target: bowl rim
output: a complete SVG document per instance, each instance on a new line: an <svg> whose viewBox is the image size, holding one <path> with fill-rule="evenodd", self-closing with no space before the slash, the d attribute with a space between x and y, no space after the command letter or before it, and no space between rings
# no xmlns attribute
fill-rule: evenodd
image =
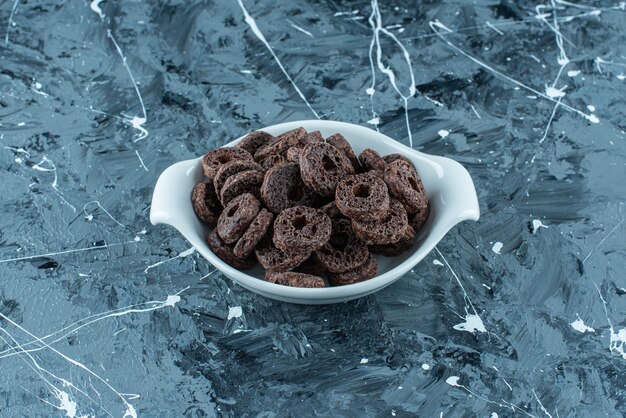
<svg viewBox="0 0 626 418"><path fill-rule="evenodd" d="M475 199L475 207L470 208L467 214L445 229L439 238L420 246L401 263L389 270L368 280L342 286L319 288L303 288L287 286L271 283L250 275L227 264L214 254L203 240L197 241L197 235L190 237L178 228L172 220L176 216L171 216L169 221L156 216L154 206L151 207L150 218L152 224L165 223L174 227L192 244L195 249L217 269L249 290L260 293L269 297L275 296L279 298L289 299L310 300L344 299L354 298L374 292L383 288L398 280L428 255L447 233L457 224L465 220L478 220L480 215L475 188L471 191ZM465 169L457 162L449 158L426 154L406 146L382 133L363 126L345 122L321 120L297 120L299 121L286 122L257 129L264 131L268 130L284 132L301 126L308 130L313 130L311 127L335 129L341 133L342 128L359 131L369 137L376 136L397 153L409 154L419 159L438 164L445 173L443 166L453 163L458 164L469 175ZM169 169L173 169L177 166L183 167L185 171L199 165L202 156L179 162L168 167L160 176L153 197L154 202L159 182ZM248 134L246 134L220 147L230 147L236 144Z"/></svg>

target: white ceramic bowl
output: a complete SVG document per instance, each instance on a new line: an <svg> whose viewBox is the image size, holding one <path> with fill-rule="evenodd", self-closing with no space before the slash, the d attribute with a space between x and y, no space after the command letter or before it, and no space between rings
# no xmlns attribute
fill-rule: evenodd
<svg viewBox="0 0 626 418"><path fill-rule="evenodd" d="M463 166L451 159L422 153L405 146L379 132L360 126L347 123L331 121L309 120L291 122L270 126L262 130L274 135L302 126L308 131L319 130L325 138L339 131L351 145L357 155L366 148L372 148L382 155L393 153L403 154L413 162L420 175L431 202L431 210L428 220L420 232L411 251L396 257L377 256L378 276L366 281L344 286L312 289L291 287L270 283L263 280L263 270L259 267L246 271L240 271L223 262L209 249L206 240L209 230L196 218L191 201L191 193L195 184L202 176L201 157L176 163L166 169L158 179L153 195L150 216L152 224L167 224L177 229L193 246L200 254L225 275L247 289L270 298L288 302L304 304L331 304L359 298L377 291L393 283L410 270L427 255L452 227L465 220L478 220L480 214L476 192L471 177ZM234 146L240 138L224 146Z"/></svg>

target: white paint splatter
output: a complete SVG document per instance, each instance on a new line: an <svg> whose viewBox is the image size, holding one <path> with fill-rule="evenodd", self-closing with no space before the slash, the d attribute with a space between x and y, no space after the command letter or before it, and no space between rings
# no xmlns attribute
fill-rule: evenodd
<svg viewBox="0 0 626 418"><path fill-rule="evenodd" d="M595 106L591 105L587 105L587 109L592 112L594 112L596 110Z"/></svg>
<svg viewBox="0 0 626 418"><path fill-rule="evenodd" d="M360 360L360 364L367 364L369 360L367 358L363 358Z"/></svg>
<svg viewBox="0 0 626 418"><path fill-rule="evenodd" d="M336 12L334 15L335 17L347 15L354 15L359 13L359 11L358 9L356 10L341 12Z"/></svg>
<svg viewBox="0 0 626 418"><path fill-rule="evenodd" d="M595 332L595 329L586 325L580 317L578 313L576 313L576 315L578 319L569 324L574 328L574 329L582 333L589 332Z"/></svg>
<svg viewBox="0 0 626 418"><path fill-rule="evenodd" d="M446 379L446 383L451 386L456 387L460 386L458 383L460 379L460 377L458 376L451 376Z"/></svg>
<svg viewBox="0 0 626 418"><path fill-rule="evenodd" d="M227 320L230 320L234 318L240 318L243 314L242 307L240 306L236 306L234 307L229 307L229 311L228 313Z"/></svg>
<svg viewBox="0 0 626 418"><path fill-rule="evenodd" d="M430 369L430 365L425 363L423 364L421 365L423 366L421 366L423 370L428 370Z"/></svg>
<svg viewBox="0 0 626 418"><path fill-rule="evenodd" d="M563 97L566 95L564 91L564 87L563 89L558 89L554 87L550 86L546 86L545 93L548 97L552 98L556 98Z"/></svg>
<svg viewBox="0 0 626 418"><path fill-rule="evenodd" d="M38 258L49 257L79 252L89 251L108 248L135 243L135 241L128 241L126 242L108 244L93 246L82 248L66 250L41 254L12 258L0 260L0 264L4 263L22 261L34 259Z"/></svg>
<svg viewBox="0 0 626 418"><path fill-rule="evenodd" d="M372 40L370 44L369 55L372 74L372 83L368 91L372 92L371 97L373 108L373 94L375 86L375 75L373 63L373 54L374 44L376 47L376 61L379 71L386 75L391 85L400 96L402 98L405 116L405 121L409 140L409 144L412 148L412 135L408 113L408 99L416 95L417 89L410 56L408 52L404 46L392 32L382 27L382 18L378 3L378 0L371 0L372 12L368 19L373 35ZM385 65L382 61L382 57L383 53L380 40L380 32L392 39L395 43L402 50L403 56L408 67L410 77L409 94L405 95L401 92L396 83L396 75L390 67Z"/></svg>
<svg viewBox="0 0 626 418"><path fill-rule="evenodd" d="M59 394L58 398L61 403L57 408L65 413L68 418L75 418L77 411L77 404L75 400L71 399L69 395L66 392L62 391Z"/></svg>
<svg viewBox="0 0 626 418"><path fill-rule="evenodd" d="M263 34L258 27L253 17L249 14L242 1L243 0L238 0L239 5L244 14L245 21L260 41L264 44L271 54L281 70L287 78L294 88L298 94L318 120L320 117L317 113L312 107L304 95L295 83L284 67L271 46Z"/></svg>
<svg viewBox="0 0 626 418"><path fill-rule="evenodd" d="M465 322L458 324L453 326L454 329L460 331L466 331L471 333L475 333L476 331L481 332L487 332L487 331L482 320L478 315L470 314L466 314Z"/></svg>
<svg viewBox="0 0 626 418"><path fill-rule="evenodd" d="M626 79L626 75L623 73L621 73L616 76L619 80L624 80Z"/></svg>
<svg viewBox="0 0 626 418"><path fill-rule="evenodd" d="M17 8L17 7L19 0L15 0L13 5L11 11L8 21L7 26L5 37L5 45L8 45L10 28L15 25L14 20L13 22L13 17Z"/></svg>
<svg viewBox="0 0 626 418"><path fill-rule="evenodd" d="M567 72L567 74L568 76L573 78L580 74L582 72L579 70L571 70Z"/></svg>
<svg viewBox="0 0 626 418"><path fill-rule="evenodd" d="M436 258L434 261L433 259L433 264L437 266L444 266L444 264L438 260Z"/></svg>
<svg viewBox="0 0 626 418"><path fill-rule="evenodd" d="M493 245L492 250L493 252L497 254L501 254L501 252L500 252L503 247L503 243L499 242L497 242Z"/></svg>
<svg viewBox="0 0 626 418"><path fill-rule="evenodd" d="M131 126L139 131L139 136L133 141L136 142L147 137L150 133L142 125L147 122L147 115L144 103L136 81L129 66L128 65L126 56L122 52L121 48L113 36L111 30L107 29L107 37L111 40L115 47L118 54L122 60L124 66L133 84L134 89L139 100L143 115L144 116L135 116L131 117L128 115L122 113L126 122L131 124Z"/></svg>
<svg viewBox="0 0 626 418"><path fill-rule="evenodd" d="M376 116L366 122L369 124L374 125L376 126L380 124L380 120L378 116Z"/></svg>
<svg viewBox="0 0 626 418"><path fill-rule="evenodd" d="M442 139L447 137L450 133L449 131L443 129L438 131L438 134Z"/></svg>
<svg viewBox="0 0 626 418"><path fill-rule="evenodd" d="M295 29L311 37L312 38L314 38L314 35L310 32L299 26L287 19L287 22Z"/></svg>
<svg viewBox="0 0 626 418"><path fill-rule="evenodd" d="M537 219L534 219L532 222L532 232L533 234L537 233L540 228L549 228L549 227L543 224L541 220Z"/></svg>
<svg viewBox="0 0 626 418"><path fill-rule="evenodd" d="M107 216L120 226L124 228L125 228L125 225L121 223L115 218L101 205L99 201L95 200L88 202L84 205L83 209L86 219L90 221L93 220L93 214L86 211L87 206L91 204L95 204L103 211L104 211Z"/></svg>
<svg viewBox="0 0 626 418"><path fill-rule="evenodd" d="M465 330L467 324L468 331L470 325L479 325L477 326L473 326L473 328L482 332L487 332L485 328L481 318L480 318L476 309L470 299L463 285L455 271L452 268L443 254L439 250L435 245L435 250L442 259L447 267L451 272L461 289L463 293L463 297L465 302L466 320L465 324L459 324L454 327L456 329L461 326L464 328L459 330ZM474 314L470 315L468 312L468 307L471 308Z"/></svg>
<svg viewBox="0 0 626 418"><path fill-rule="evenodd" d="M610 343L610 352L615 355L620 356L626 360L626 328L622 328L616 334L611 326L610 332L611 330Z"/></svg>
<svg viewBox="0 0 626 418"><path fill-rule="evenodd" d="M499 416L496 412L492 412L490 418L499 418Z"/></svg>
<svg viewBox="0 0 626 418"><path fill-rule="evenodd" d="M135 152L139 160L140 164L147 173L149 171L144 162L141 156L137 150L135 150Z"/></svg>
<svg viewBox="0 0 626 418"><path fill-rule="evenodd" d="M435 34L451 48L463 55L475 63L504 79L539 96L556 103L566 110L574 112L596 124L592 119L596 119L593 115L589 115L577 109L565 104L559 102L553 98L509 76L474 57L448 40L443 35L438 29L440 29L448 33L454 33L452 31L438 20L429 22L429 25Z"/></svg>
<svg viewBox="0 0 626 418"><path fill-rule="evenodd" d="M184 258L194 253L196 249L192 247L182 252L176 256L166 260L161 261L147 267L144 271L144 273L146 273L151 269L168 262L179 258Z"/></svg>
<svg viewBox="0 0 626 418"><path fill-rule="evenodd" d="M96 13L98 14L102 21L103 19L104 21L105 16L102 11L99 5L103 0L92 0L90 4L90 9Z"/></svg>
<svg viewBox="0 0 626 418"><path fill-rule="evenodd" d="M607 304L599 288L593 279L592 281L598 293L603 304L605 314L607 321L609 325L610 332L609 351L614 355L620 356L626 360L626 354L625 350L626 346L626 328L621 329L616 333L614 329L613 324L611 320L608 315Z"/></svg>
<svg viewBox="0 0 626 418"><path fill-rule="evenodd" d="M497 33L500 35L504 35L504 32L503 32L488 21L486 21L486 26L492 29Z"/></svg>

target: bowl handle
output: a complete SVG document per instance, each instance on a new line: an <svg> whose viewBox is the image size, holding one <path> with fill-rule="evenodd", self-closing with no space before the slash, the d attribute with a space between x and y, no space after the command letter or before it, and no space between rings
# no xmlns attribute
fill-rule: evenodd
<svg viewBox="0 0 626 418"><path fill-rule="evenodd" d="M476 190L472 179L467 169L458 162L454 160L444 157L446 168L446 175L450 175L454 180L454 188L459 195L461 203L457 207L455 224L467 220L478 221L480 217L480 209Z"/></svg>
<svg viewBox="0 0 626 418"><path fill-rule="evenodd" d="M424 154L416 150L409 149L418 159L423 161L433 169L437 178L439 199L441 199L443 204L448 207L442 220L442 225L446 231L463 221L470 220L477 221L480 216L479 202L473 181L468 171L458 162L449 158Z"/></svg>
<svg viewBox="0 0 626 418"><path fill-rule="evenodd" d="M191 199L191 191L195 182L195 174L198 163L196 159L178 162L165 169L158 179L154 189L150 211L150 221L153 225L162 224L170 225L178 229L177 221L180 217L183 204Z"/></svg>

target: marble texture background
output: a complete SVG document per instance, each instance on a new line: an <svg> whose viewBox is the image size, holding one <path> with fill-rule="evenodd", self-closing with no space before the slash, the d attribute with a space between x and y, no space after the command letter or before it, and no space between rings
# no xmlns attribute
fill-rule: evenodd
<svg viewBox="0 0 626 418"><path fill-rule="evenodd" d="M626 169L626 3L611 1L476 1L422 2L132 1L10 1L0 5L0 207L0 416L331 416L534 416L618 416L626 414L626 258L624 212ZM147 218L152 188L160 172L173 162L197 156L250 130L285 121L318 117L368 125L416 149L460 160L473 176L481 201L482 220L457 226L429 257L399 282L372 296L345 304L317 307L282 304L251 294L220 275L171 228L151 226Z"/></svg>

